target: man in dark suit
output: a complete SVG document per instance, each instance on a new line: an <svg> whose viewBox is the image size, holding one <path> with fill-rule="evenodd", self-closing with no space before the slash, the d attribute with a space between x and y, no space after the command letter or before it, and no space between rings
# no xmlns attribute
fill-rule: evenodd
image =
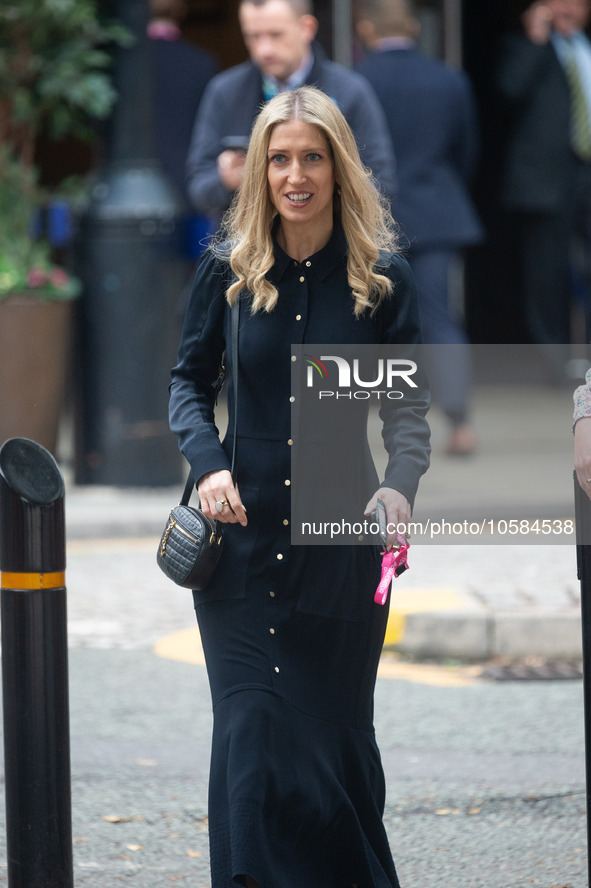
<svg viewBox="0 0 591 888"><path fill-rule="evenodd" d="M586 255L591 244L591 130L589 126L591 107L591 45L582 32L589 20L590 0L546 0L531 4L522 15L523 34L510 35L504 42L499 69L499 86L514 111L509 140L502 197L505 207L514 213L518 224L523 265L523 280L526 320L533 341L540 344L567 343L571 340L570 324L571 286L569 261L574 234L580 238ZM557 365L553 368L557 375L564 371Z"/></svg>
<svg viewBox="0 0 591 888"><path fill-rule="evenodd" d="M470 198L467 183L477 159L477 127L470 85L464 73L423 56L415 49L419 26L408 0L358 0L356 11L357 33L370 51L358 69L372 84L385 111L397 162L398 190L392 213L400 225L416 280L425 342L451 346L429 350L433 394L453 426L447 449L449 454L467 454L475 448L475 437L467 418L470 368L465 334L460 321L449 305L448 283L452 262L461 248L479 241L483 233Z"/></svg>
<svg viewBox="0 0 591 888"><path fill-rule="evenodd" d="M318 26L309 0L242 0L239 7L240 26L251 60L221 73L212 80L205 93L196 121L187 163L189 190L194 205L199 211L213 214L225 211L241 181L246 147L252 125L262 103L280 91L307 84L318 86L336 102L355 134L363 161L373 172L385 194L392 196L394 189L394 163L390 141L383 112L369 84L359 75L325 58L321 49L314 41Z"/></svg>
<svg viewBox="0 0 591 888"><path fill-rule="evenodd" d="M217 62L210 53L183 40L179 25L185 16L187 9L185 0L150 0L150 20L147 33L150 39L154 104L155 149L164 171L176 186L180 195L187 201L185 166L194 120L206 86L217 70Z"/></svg>

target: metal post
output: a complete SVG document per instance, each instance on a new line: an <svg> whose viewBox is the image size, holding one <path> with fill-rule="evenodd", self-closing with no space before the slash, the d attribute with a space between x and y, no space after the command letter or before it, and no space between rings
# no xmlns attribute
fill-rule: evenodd
<svg viewBox="0 0 591 888"><path fill-rule="evenodd" d="M182 251L184 212L180 198L159 167L154 146L150 42L147 37L148 0L117 0L117 17L135 37L134 45L118 50L115 82L119 98L114 110L108 162L96 177L89 206L81 221L76 247L78 272L84 283L79 313L80 384L77 415L76 478L77 483L140 487L168 486L179 482L183 471L176 442L168 427L168 385L170 368L174 366L182 316L178 311L179 296L188 278L188 263Z"/></svg>
<svg viewBox="0 0 591 888"><path fill-rule="evenodd" d="M352 11L351 0L338 0L338 2L333 2L333 55L335 61L347 67L351 67L352 61Z"/></svg>
<svg viewBox="0 0 591 888"><path fill-rule="evenodd" d="M443 45L443 52L444 60L449 64L456 67L461 67L463 63L462 34L462 4L461 0L444 0Z"/></svg>
<svg viewBox="0 0 591 888"><path fill-rule="evenodd" d="M64 482L54 458L44 447L25 438L11 438L0 449L0 559L2 667L8 875L9 888L73 888L66 607L65 566Z"/></svg>
<svg viewBox="0 0 591 888"><path fill-rule="evenodd" d="M581 604L583 659L583 680L584 702L586 783L587 831L588 883L591 887L591 502L581 489L575 474L575 510L577 537L577 565L578 575L581 585Z"/></svg>

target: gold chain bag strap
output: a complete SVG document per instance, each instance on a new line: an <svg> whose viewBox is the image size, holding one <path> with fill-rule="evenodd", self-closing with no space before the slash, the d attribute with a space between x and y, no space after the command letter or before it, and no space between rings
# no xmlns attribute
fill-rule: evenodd
<svg viewBox="0 0 591 888"><path fill-rule="evenodd" d="M179 586L200 591L205 588L216 568L223 547L223 529L219 521L210 519L199 509L189 505L189 501L195 486L193 475L189 473L180 503L172 509L158 547L157 562L164 574ZM231 472L233 481L235 481L236 460L238 388L237 382L238 372L238 343L239 301L231 308L232 357L234 392L234 435Z"/></svg>

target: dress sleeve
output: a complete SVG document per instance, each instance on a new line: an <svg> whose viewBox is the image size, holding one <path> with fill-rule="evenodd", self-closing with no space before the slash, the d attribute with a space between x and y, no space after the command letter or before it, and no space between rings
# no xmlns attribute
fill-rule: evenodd
<svg viewBox="0 0 591 888"><path fill-rule="evenodd" d="M230 468L230 463L221 445L214 419L215 392L214 385L218 377L225 344L224 332L225 292L228 285L227 266L209 250L201 261L194 280L180 341L177 364L171 371L169 418L171 430L177 437L179 448L190 464L196 482L207 472Z"/></svg>
<svg viewBox="0 0 591 888"><path fill-rule="evenodd" d="M380 309L382 316L382 344L398 344L405 347L400 353L416 361L418 370L413 379L417 381L417 388L406 394L402 401L384 400L381 405L380 412L384 444L388 453L388 460L383 485L397 490L405 496L412 507L421 475L428 469L430 454L430 430L426 417L430 401L420 348L421 338L419 311L414 278L406 259L391 253L388 265L384 272L394 283L393 293L385 300Z"/></svg>
<svg viewBox="0 0 591 888"><path fill-rule="evenodd" d="M585 383L577 387L574 392L573 397L574 404L573 425L580 419L586 417L591 416L591 368L586 372Z"/></svg>

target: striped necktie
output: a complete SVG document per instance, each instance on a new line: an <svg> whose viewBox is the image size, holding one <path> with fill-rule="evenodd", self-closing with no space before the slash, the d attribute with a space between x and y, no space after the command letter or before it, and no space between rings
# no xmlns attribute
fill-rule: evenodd
<svg viewBox="0 0 591 888"><path fill-rule="evenodd" d="M571 42L565 61L565 70L570 89L571 103L570 140L573 151L579 158L587 162L591 162L591 123L587 101L581 78L581 74L574 47Z"/></svg>

